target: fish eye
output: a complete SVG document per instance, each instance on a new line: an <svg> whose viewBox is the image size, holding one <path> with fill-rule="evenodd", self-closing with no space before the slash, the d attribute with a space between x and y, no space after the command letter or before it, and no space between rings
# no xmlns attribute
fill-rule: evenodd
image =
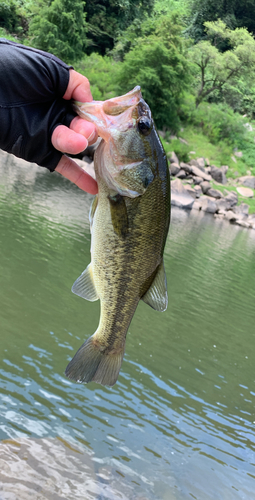
<svg viewBox="0 0 255 500"><path fill-rule="evenodd" d="M143 117L139 119L137 124L139 132L144 135L148 135L150 133L152 126L152 122L149 118L145 117Z"/></svg>

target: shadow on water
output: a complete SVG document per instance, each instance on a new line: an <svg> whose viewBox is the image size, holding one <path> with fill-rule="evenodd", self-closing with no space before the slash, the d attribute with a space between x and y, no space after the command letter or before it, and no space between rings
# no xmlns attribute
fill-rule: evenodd
<svg viewBox="0 0 255 500"><path fill-rule="evenodd" d="M1 337L0 384L0 500L30 499L46 500L66 499L181 500L192 498L199 500L255 499L255 382L254 367L255 343L254 314L255 278L255 232L230 225L209 215L174 209L165 254L165 266L168 280L169 306L166 313L160 315L140 302L128 332L126 353L119 379L114 388L104 388L95 384L81 385L72 383L64 377L64 368L81 343L98 328L99 304L87 302L71 294L71 285L90 261L90 242L88 215L91 198L67 181L38 167L20 163L12 157L2 154L0 166L0 315Z"/></svg>

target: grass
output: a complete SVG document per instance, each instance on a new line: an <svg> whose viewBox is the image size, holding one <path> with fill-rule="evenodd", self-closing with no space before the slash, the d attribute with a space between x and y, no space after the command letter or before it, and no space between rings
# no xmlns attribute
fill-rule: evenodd
<svg viewBox="0 0 255 500"><path fill-rule="evenodd" d="M207 136L203 134L200 130L189 125L181 130L179 137L183 138L189 144L183 144L177 139L171 140L166 138L166 139L162 141L165 148L166 152L175 151L181 161L188 161L193 158L203 157L209 160L209 163L218 167L224 165L228 165L229 169L226 177L236 178L247 174L247 170L250 170L252 175L255 175L255 168L249 169L242 158L235 157L234 154L233 149L227 143L222 141L217 144L212 144L209 140ZM234 156L236 162L230 157Z"/></svg>

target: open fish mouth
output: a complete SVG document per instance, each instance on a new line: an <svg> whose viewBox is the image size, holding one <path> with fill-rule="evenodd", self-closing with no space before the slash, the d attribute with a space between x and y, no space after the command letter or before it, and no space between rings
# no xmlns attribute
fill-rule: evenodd
<svg viewBox="0 0 255 500"><path fill-rule="evenodd" d="M140 85L135 87L135 88L126 94L121 96L112 98L105 101L95 101L83 103L75 101L74 104L74 108L78 115L96 125L98 133L107 142L112 134L112 129L117 129L122 132L134 126L135 126L137 120L142 116L146 116L151 119L151 115L149 106L145 102L142 97Z"/></svg>

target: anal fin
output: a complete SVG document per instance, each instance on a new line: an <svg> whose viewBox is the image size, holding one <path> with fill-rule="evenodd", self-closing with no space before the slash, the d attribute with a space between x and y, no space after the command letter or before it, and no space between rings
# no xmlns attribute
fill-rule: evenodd
<svg viewBox="0 0 255 500"><path fill-rule="evenodd" d="M144 302L154 309L162 312L167 309L168 302L167 287L166 276L164 268L163 259L159 266L158 271L149 289L141 298Z"/></svg>
<svg viewBox="0 0 255 500"><path fill-rule="evenodd" d="M72 292L77 295L87 300L91 301L95 301L99 299L96 289L94 284L93 275L91 264L90 263L87 267L79 277L74 283L72 287Z"/></svg>

